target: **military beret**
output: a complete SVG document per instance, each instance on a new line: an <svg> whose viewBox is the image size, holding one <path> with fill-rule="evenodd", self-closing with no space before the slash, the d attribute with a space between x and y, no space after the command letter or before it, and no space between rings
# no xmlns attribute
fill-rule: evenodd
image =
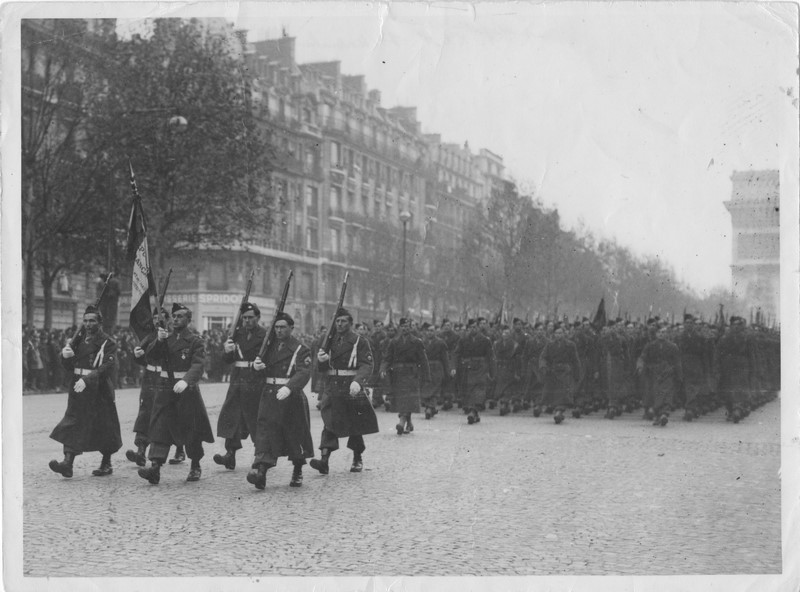
<svg viewBox="0 0 800 592"><path fill-rule="evenodd" d="M468 319L466 323L466 327L470 327L476 324L477 323L477 319L471 318L473 319Z"/></svg>
<svg viewBox="0 0 800 592"><path fill-rule="evenodd" d="M512 320L512 324L522 323L523 322L522 319L518 318L519 317L514 317Z"/></svg>
<svg viewBox="0 0 800 592"><path fill-rule="evenodd" d="M245 313L249 311L253 311L256 316L260 316L260 311L258 307L255 303L247 302L241 306L241 313Z"/></svg>
<svg viewBox="0 0 800 592"><path fill-rule="evenodd" d="M191 312L186 306L180 303L173 302L172 308L172 312L173 316L176 312L183 310Z"/></svg>
<svg viewBox="0 0 800 592"><path fill-rule="evenodd" d="M353 318L349 311L342 307L337 309L335 314L335 318L346 317L352 322Z"/></svg>
<svg viewBox="0 0 800 592"><path fill-rule="evenodd" d="M403 317L398 320L398 326L401 326L410 325L411 322L410 319Z"/></svg>
<svg viewBox="0 0 800 592"><path fill-rule="evenodd" d="M534 325L534 329L542 328L544 326L542 322L536 322Z"/></svg>
<svg viewBox="0 0 800 592"><path fill-rule="evenodd" d="M444 326L445 323L449 323L450 321L449 319L445 317L445 319L444 317L441 323L441 326Z"/></svg>
<svg viewBox="0 0 800 592"><path fill-rule="evenodd" d="M434 326L427 322L425 322L421 325L421 329L426 330L433 327Z"/></svg>
<svg viewBox="0 0 800 592"><path fill-rule="evenodd" d="M481 316L477 317L474 321L480 323L482 321L486 321L486 318Z"/></svg>
<svg viewBox="0 0 800 592"><path fill-rule="evenodd" d="M744 324L745 324L745 320L743 317L737 316L731 316L729 319L729 323L732 325L737 323Z"/></svg>
<svg viewBox="0 0 800 592"><path fill-rule="evenodd" d="M93 305L88 305L85 310L84 315L90 314L94 314L99 318L97 319L102 319L102 315L99 309Z"/></svg>
<svg viewBox="0 0 800 592"><path fill-rule="evenodd" d="M275 321L284 321L290 326L294 327L294 321L292 317L287 313L283 312L278 312L275 317Z"/></svg>

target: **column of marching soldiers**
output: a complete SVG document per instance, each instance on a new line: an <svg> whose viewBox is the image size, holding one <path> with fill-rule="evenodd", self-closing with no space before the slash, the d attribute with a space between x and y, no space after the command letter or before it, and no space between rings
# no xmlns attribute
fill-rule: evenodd
<svg viewBox="0 0 800 592"><path fill-rule="evenodd" d="M231 471L236 468L236 453L249 436L256 450L246 480L258 489L265 489L267 471L283 456L294 464L290 487L302 486L302 469L309 458L311 467L325 476L329 471L329 458L344 436L353 456L350 472L362 472L365 436L379 431L375 408L398 414L397 436L412 433L415 412L432 421L439 411L461 409L469 425L479 424L482 413L551 415L556 424L594 414L610 421L624 413L639 415L658 426L667 426L671 412L682 409L682 420L690 422L724 406L726 420L737 424L757 407L775 398L780 390L780 331L734 316L711 324L687 314L677 324L655 317L642 322L617 318L600 324L585 317L569 323L565 318L530 322L515 318L509 327L480 317L455 324L446 319L435 326L404 317L386 327L381 321L354 324L352 315L342 306L344 290L330 327L321 327L313 343L305 344L293 336L294 319L282 311L287 291L268 328L263 327L259 307L243 298L232 333L224 345L226 362L232 365L229 388L218 418L216 436L224 439L226 454L214 454L213 461ZM151 484L159 484L162 466L191 460L187 482L200 480L204 444L216 441L200 391L205 351L203 341L191 327L192 311L177 302L169 312L161 307L153 311L154 330L133 350L138 363L145 367L138 414L134 426L136 450L128 450L125 457L140 467L137 473ZM86 308L80 333L60 352L61 365L73 375L66 413L50 437L63 444L64 460L50 462L50 470L72 478L74 456L94 450L102 454L101 465L91 474L104 477L113 474L111 456L123 446L111 379L117 346L101 329L102 317L95 305ZM319 444L320 458L315 458L306 387L310 380L324 425Z"/></svg>

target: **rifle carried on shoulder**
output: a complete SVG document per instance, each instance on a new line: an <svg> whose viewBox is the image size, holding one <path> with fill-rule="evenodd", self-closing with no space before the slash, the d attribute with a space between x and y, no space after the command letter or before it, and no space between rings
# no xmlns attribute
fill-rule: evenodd
<svg viewBox="0 0 800 592"><path fill-rule="evenodd" d="M334 313L332 322L325 340L323 344L322 350L326 352L330 352L333 339L336 332L336 314L339 309L343 307L349 274L347 271L345 275L340 292L338 303Z"/></svg>
<svg viewBox="0 0 800 592"><path fill-rule="evenodd" d="M172 268L170 268L164 281L158 300L158 306L159 318L157 327L166 329L166 324L164 318L164 312L163 305L172 271ZM163 359L162 366L167 373L170 380L174 380L174 375L171 369L169 361L169 353L167 349L167 352Z"/></svg>
<svg viewBox="0 0 800 592"><path fill-rule="evenodd" d="M294 272L291 270L285 283L280 302L276 308L273 317L270 327L266 333L258 354L258 357L263 361L268 348L273 341L275 324L276 324L278 315L283 312L288 295L291 280Z"/></svg>
<svg viewBox="0 0 800 592"><path fill-rule="evenodd" d="M72 338L69 343L71 349L75 350L78 345L82 342L85 337L86 331L85 326L81 324L81 326ZM107 292L109 282L113 276L113 272L109 272L103 286L100 294L94 304L94 306L99 312L100 305Z"/></svg>
<svg viewBox="0 0 800 592"><path fill-rule="evenodd" d="M246 287L245 293L238 308L230 337L232 341L236 342L236 332L242 322L242 308L247 304L253 283L255 268L252 268Z"/></svg>

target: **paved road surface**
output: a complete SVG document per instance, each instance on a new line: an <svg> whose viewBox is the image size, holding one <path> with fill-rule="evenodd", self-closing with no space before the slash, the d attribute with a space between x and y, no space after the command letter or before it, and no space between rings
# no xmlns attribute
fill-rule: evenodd
<svg viewBox="0 0 800 592"><path fill-rule="evenodd" d="M636 413L609 421L596 414L556 426L549 417L534 418L527 413L502 417L487 411L480 423L469 427L460 411L441 412L430 422L418 417L414 434L398 437L393 427L397 416L378 410L381 432L367 438L364 473L350 474L351 453L343 447L331 457L331 474L325 477L306 467L303 488L288 488L292 465L284 459L268 473L267 490L259 492L244 480L254 450L249 442L239 454L236 471L228 471L210 461L214 452L223 452L223 440L207 446L201 482L186 483L187 466L164 466L160 485L154 487L137 476L136 467L124 458L124 450L131 447L138 392L129 388L116 393L125 446L113 459L114 475L105 479L90 476L101 456L90 452L75 460L75 477L66 480L47 469L48 460L61 457L61 446L47 437L66 407L66 394L24 396L23 573L27 576L343 576L365 574L420 576L487 575L563 575L773 574L781 572L779 399L759 409L739 425L726 423L721 410L690 424L675 419L665 428L653 427ZM202 390L214 428L227 384L203 384ZM322 423L312 395L312 434L317 445Z"/></svg>

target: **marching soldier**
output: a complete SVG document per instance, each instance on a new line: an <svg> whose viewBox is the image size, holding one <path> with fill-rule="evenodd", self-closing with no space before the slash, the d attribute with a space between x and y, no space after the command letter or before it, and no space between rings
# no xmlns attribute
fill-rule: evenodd
<svg viewBox="0 0 800 592"><path fill-rule="evenodd" d="M480 331L478 320L470 319L467 324L467 334L459 339L454 352L454 362L451 374L458 382L458 391L462 399L463 407L468 414L467 421L471 425L480 421L479 410L484 408L488 390L495 374L495 360L491 341Z"/></svg>
<svg viewBox="0 0 800 592"><path fill-rule="evenodd" d="M423 326L424 335L423 340L431 374L431 382L424 389L422 401L425 406L425 418L430 419L438 413L437 402L444 397L445 385L450 373L450 365L449 354L446 343L437 336L435 327L425 322Z"/></svg>
<svg viewBox="0 0 800 592"><path fill-rule="evenodd" d="M540 356L539 365L544 377L543 406L554 409L554 420L557 425L564 421L564 411L573 406L575 390L581 376L581 368L577 349L574 343L567 338L563 324L559 323L554 325L553 339L544 348Z"/></svg>
<svg viewBox="0 0 800 592"><path fill-rule="evenodd" d="M185 445L187 455L191 460L190 471L186 480L192 482L198 481L201 476L200 461L204 455L202 442L214 443L214 438L204 402L198 386L203 373L204 347L202 339L188 328L192 318L192 312L182 304L174 303L172 309L172 333L159 327L156 341L152 343L147 353L148 361L162 366L159 384L154 400L149 431L151 442L149 451L150 467L139 469L138 475L153 484L158 484L160 480L160 468L166 461L171 445Z"/></svg>
<svg viewBox="0 0 800 592"><path fill-rule="evenodd" d="M302 468L306 463L306 459L314 456L308 401L303 389L310 379L312 364L311 351L293 336L294 320L288 313L277 313L274 325L275 339L266 353L264 360L256 357L252 365L263 385L257 415L258 426L255 432L255 453L252 469L247 476L247 481L259 489L265 489L267 470L275 466L279 457L286 456L293 464L293 471L289 486L300 487L303 481Z"/></svg>
<svg viewBox="0 0 800 592"><path fill-rule="evenodd" d="M606 379L608 403L607 411L604 417L611 420L620 415L629 397L629 385L628 370L630 366L630 353L627 333L622 323L615 320L609 320L607 326L602 329L599 339L601 351L601 358L605 368L604 374Z"/></svg>
<svg viewBox="0 0 800 592"><path fill-rule="evenodd" d="M400 421L396 426L397 435L409 434L414 429L411 417L412 413L419 413L420 407L420 383L430 384L430 369L424 346L421 340L411 334L411 324L408 318L400 318L399 323L400 335L389 343L380 369L381 379L389 378L392 410L397 413Z"/></svg>
<svg viewBox="0 0 800 592"><path fill-rule="evenodd" d="M53 430L49 437L63 444L64 457L63 461L50 460L49 469L67 478L73 477L73 459L84 452L99 451L102 455L100 467L91 473L95 476L107 476L112 474L111 455L120 449L122 445L120 426L116 407L112 374L116 361L116 342L101 329L102 317L97 307L88 306L83 317L85 336L73 351L69 343L61 350L61 366L72 375L67 407L64 417Z"/></svg>
<svg viewBox="0 0 800 592"><path fill-rule="evenodd" d="M727 420L737 423L746 416L749 411L750 400L756 369L756 354L752 338L746 331L744 318L732 315L729 320L730 327L720 339L717 346L718 365L720 374L718 391L724 402L727 412Z"/></svg>
<svg viewBox="0 0 800 592"><path fill-rule="evenodd" d="M496 378L494 386L494 396L499 400L499 413L502 417L512 411L511 404L515 413L521 411L521 402L517 397L517 385L519 378L519 369L520 353L519 346L516 340L512 338L511 331L505 324L501 329L501 336L494 344L494 349L496 364Z"/></svg>
<svg viewBox="0 0 800 592"><path fill-rule="evenodd" d="M637 372L645 378L647 392L651 393L648 414L654 418L653 425L665 426L668 422L668 418L673 405L674 398L683 380L680 351L677 346L667 340L668 327L660 327L657 331L655 340L646 345L637 361Z"/></svg>
<svg viewBox="0 0 800 592"><path fill-rule="evenodd" d="M374 357L373 372L369 381L372 388L372 403L374 408L378 408L384 404L384 396L386 388L384 382L380 378L380 365L383 346L383 342L386 338L386 333L383 327L383 322L379 320L373 320L373 330L369 337L370 345Z"/></svg>
<svg viewBox="0 0 800 592"><path fill-rule="evenodd" d="M145 355L147 348L157 339L157 331L145 336L141 343L133 349L134 362L144 368L139 400L139 410L134 425L136 451L126 450L126 458L141 467L146 466L146 449L150 442L148 434L153 402L160 378L161 366L147 363ZM165 309L162 316L157 307L153 312L153 319L154 327L158 326L161 319L167 324L169 320L169 314Z"/></svg>
<svg viewBox="0 0 800 592"><path fill-rule="evenodd" d="M321 413L324 424L320 442L321 460L311 459L310 466L326 476L329 472L329 455L339 448L338 438L348 437L347 447L354 451L350 472L361 472L363 467L362 457L365 447L363 436L378 432L378 425L374 410L363 389L362 385L372 372L373 358L368 341L357 336L352 330L353 316L343 307L335 312L335 332L329 353L320 348L317 354L320 371L326 373L325 387L321 401Z"/></svg>
<svg viewBox="0 0 800 592"><path fill-rule="evenodd" d="M243 447L241 441L249 436L255 443L259 407L263 385L263 378L254 368L253 363L258 353L267 330L259 325L260 311L257 305L247 301L241 308L242 324L224 344L223 362L233 365L226 397L219 414L217 426L217 436L225 439L225 455L215 454L212 461L230 470L235 469L235 452Z"/></svg>
<svg viewBox="0 0 800 592"><path fill-rule="evenodd" d="M441 326L441 330L439 336L445 343L447 347L449 367L451 369L446 373L442 399L442 410L446 411L452 409L454 400L460 400L457 390L457 382L452 376L454 353L460 338L459 334L453 330L453 324L447 319L443 319Z"/></svg>
<svg viewBox="0 0 800 592"><path fill-rule="evenodd" d="M699 416L701 407L708 397L708 387L713 355L708 341L701 333L695 325L695 318L689 314L685 314L683 328L677 340L681 356L681 362L683 374L684 404L684 420L691 421Z"/></svg>
<svg viewBox="0 0 800 592"><path fill-rule="evenodd" d="M523 397L533 405L533 413L534 417L540 417L542 410L542 391L544 382L543 375L539 367L539 362L541 354L548 342L544 326L541 322L537 322L534 326L533 334L527 339L523 355L523 363L526 368L526 373L524 381L524 392Z"/></svg>

